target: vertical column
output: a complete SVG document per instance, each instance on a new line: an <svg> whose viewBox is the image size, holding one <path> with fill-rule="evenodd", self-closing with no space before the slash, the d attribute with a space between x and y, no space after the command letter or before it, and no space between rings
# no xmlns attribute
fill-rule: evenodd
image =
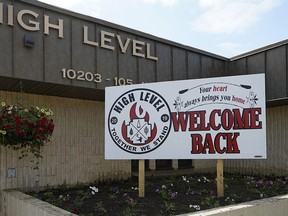
<svg viewBox="0 0 288 216"><path fill-rule="evenodd" d="M149 169L153 171L156 170L156 160L149 160Z"/></svg>
<svg viewBox="0 0 288 216"><path fill-rule="evenodd" d="M172 160L172 168L174 169L178 169L178 160Z"/></svg>

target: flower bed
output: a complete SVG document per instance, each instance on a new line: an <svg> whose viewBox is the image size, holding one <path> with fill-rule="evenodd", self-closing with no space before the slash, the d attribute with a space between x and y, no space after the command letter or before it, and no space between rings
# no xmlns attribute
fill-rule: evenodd
<svg viewBox="0 0 288 216"><path fill-rule="evenodd" d="M288 177L282 177L268 176L264 177L236 175L230 174L225 174L225 197L218 198L216 192L216 184L215 175L209 174L205 175L179 176L171 176L168 178L150 177L146 179L145 198L138 198L138 179L132 178L126 181L110 182L95 183L89 186L78 185L72 188L64 184L56 188L50 188L44 191L38 192L31 192L30 194L39 199L46 201L76 214L85 215L168 215L176 215L193 212L197 212L202 210L254 200L265 198L288 193Z"/></svg>

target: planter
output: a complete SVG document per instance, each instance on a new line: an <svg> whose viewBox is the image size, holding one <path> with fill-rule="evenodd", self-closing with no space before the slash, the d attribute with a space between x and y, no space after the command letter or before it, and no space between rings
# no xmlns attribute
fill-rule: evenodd
<svg viewBox="0 0 288 216"><path fill-rule="evenodd" d="M282 216L287 215L288 209L288 194L286 195L278 196L274 197L232 205L214 209L201 211L194 213L183 214L180 216L247 216L272 216ZM5 190L1 192L1 215L11 215L16 216L20 215L39 216L76 216L76 215L57 207L50 204L42 201L23 193L16 190Z"/></svg>
<svg viewBox="0 0 288 216"><path fill-rule="evenodd" d="M42 158L41 151L46 142L52 141L52 135L54 130L54 126L53 119L50 118L53 113L50 109L44 108L40 108L36 106L30 106L18 104L14 105L8 105L4 102L1 103L0 118L0 145L6 146L15 150L20 150L21 152L20 158L27 156L31 153L34 157L38 158Z"/></svg>

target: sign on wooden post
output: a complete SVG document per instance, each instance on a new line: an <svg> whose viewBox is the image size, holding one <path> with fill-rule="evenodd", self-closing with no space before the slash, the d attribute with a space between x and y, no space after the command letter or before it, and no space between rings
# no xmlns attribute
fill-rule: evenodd
<svg viewBox="0 0 288 216"><path fill-rule="evenodd" d="M139 160L139 197L145 197L145 159L217 159L217 184L218 196L224 197L223 168L223 159L267 159L266 144L266 125L265 74L252 74L247 75L224 77L216 77L204 79L198 79L119 86L105 87L105 159L120 159L127 160L134 159ZM253 139L253 145L250 144Z"/></svg>
<svg viewBox="0 0 288 216"><path fill-rule="evenodd" d="M266 147L266 113L265 90L265 74L252 74L251 75L185 80L110 87L105 87L105 159L122 159L126 160L133 159L137 160L154 159L263 159L267 158ZM253 139L253 145L250 144Z"/></svg>

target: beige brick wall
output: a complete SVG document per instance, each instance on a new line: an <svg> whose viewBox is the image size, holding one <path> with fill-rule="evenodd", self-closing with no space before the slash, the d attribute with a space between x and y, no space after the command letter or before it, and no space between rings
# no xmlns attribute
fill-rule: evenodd
<svg viewBox="0 0 288 216"><path fill-rule="evenodd" d="M44 146L43 159L39 159L39 170L33 170L34 164L29 161L33 158L18 159L18 152L1 146L0 149L0 189L33 187L35 186L58 185L66 182L67 184L86 183L101 180L123 178L128 178L131 174L131 162L123 160L104 160L104 102L91 101L76 99L28 94L24 94L23 103L28 104L36 105L40 107L48 107L52 109L54 113L53 117L55 124L54 141ZM15 103L22 94L0 91L0 101L5 101L8 103ZM16 168L16 178L7 178L7 168Z"/></svg>

